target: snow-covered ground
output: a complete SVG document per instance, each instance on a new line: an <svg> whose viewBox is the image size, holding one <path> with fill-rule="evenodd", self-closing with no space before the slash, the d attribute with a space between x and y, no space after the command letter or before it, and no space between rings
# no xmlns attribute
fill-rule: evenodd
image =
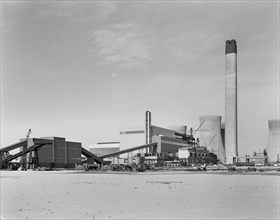
<svg viewBox="0 0 280 220"><path fill-rule="evenodd" d="M217 174L209 173L167 172L122 173L94 172L53 171L1 171L1 219L130 219L257 219L279 219L280 173L274 175Z"/></svg>

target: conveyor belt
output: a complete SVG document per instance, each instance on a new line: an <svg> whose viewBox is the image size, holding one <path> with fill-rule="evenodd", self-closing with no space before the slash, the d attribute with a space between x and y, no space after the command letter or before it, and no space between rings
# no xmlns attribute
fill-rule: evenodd
<svg viewBox="0 0 280 220"><path fill-rule="evenodd" d="M19 142L8 146L0 149L0 152L7 152L18 148L23 146L27 146L27 141L25 140L23 141L21 141Z"/></svg>
<svg viewBox="0 0 280 220"><path fill-rule="evenodd" d="M2 162L3 164L11 161L30 152L43 146L49 143L42 143L38 145L33 145L24 150L19 152L19 153L12 155L4 159L3 160Z"/></svg>
<svg viewBox="0 0 280 220"><path fill-rule="evenodd" d="M102 159L89 151L82 147L81 146L81 151L82 155L86 156L87 158L91 158L96 162L100 164L103 163L103 159Z"/></svg>
<svg viewBox="0 0 280 220"><path fill-rule="evenodd" d="M100 155L100 159L102 159L116 156L122 154L138 150L147 148L155 146L157 146L157 143L153 143L151 144L143 145L131 148L116 152L101 156Z"/></svg>

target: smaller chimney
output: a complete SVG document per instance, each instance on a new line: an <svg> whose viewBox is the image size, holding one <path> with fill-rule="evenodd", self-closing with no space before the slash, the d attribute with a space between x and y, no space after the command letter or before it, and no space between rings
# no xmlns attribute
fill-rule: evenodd
<svg viewBox="0 0 280 220"><path fill-rule="evenodd" d="M148 144L152 143L151 130L151 113L150 111L146 111L146 144Z"/></svg>

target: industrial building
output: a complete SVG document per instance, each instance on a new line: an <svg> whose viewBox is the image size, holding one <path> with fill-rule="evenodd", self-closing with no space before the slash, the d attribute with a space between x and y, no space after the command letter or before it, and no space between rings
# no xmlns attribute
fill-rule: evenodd
<svg viewBox="0 0 280 220"><path fill-rule="evenodd" d="M74 168L76 164L81 164L81 154L88 158L86 162L92 163L95 162L101 164L103 161L98 157L82 147L80 142L65 141L67 139L59 137L33 138L20 139L21 141L1 149L0 150L0 168L5 168L12 161L17 158L21 157L20 164L23 169L31 168L44 167L49 169L58 168ZM9 152L14 150L19 148L19 152L13 155L10 155Z"/></svg>
<svg viewBox="0 0 280 220"><path fill-rule="evenodd" d="M61 137L45 137L47 138L43 138L51 141L51 143L39 149L38 152L39 161L38 165L41 167L49 167L49 166L57 168L74 168L76 163L77 164L81 163L81 143L77 142L74 142L66 141L66 139Z"/></svg>
<svg viewBox="0 0 280 220"><path fill-rule="evenodd" d="M120 142L98 142L100 143L90 145L89 147L89 151L98 157L113 153L121 151L120 150ZM106 158L103 160L112 163L116 163L116 161L114 161L114 158Z"/></svg>
<svg viewBox="0 0 280 220"><path fill-rule="evenodd" d="M245 164L250 164L259 166L263 166L268 164L268 159L266 150L260 150L260 149L255 152L254 152L252 156L248 155L245 155L245 157L239 157L239 163L237 163L237 165L240 164L240 165Z"/></svg>
<svg viewBox="0 0 280 220"><path fill-rule="evenodd" d="M99 157L102 159L113 158L113 161L120 157L129 163L137 161L141 161L141 157L144 164L163 165L165 161L171 161L178 160L179 156L179 151L182 149L187 149L190 157L185 160L186 164L217 163L217 156L205 147L199 147L193 136L192 128L187 135L187 126L183 125L169 126L169 129L156 126L151 124L151 112L147 111L145 115L146 119L145 125L136 127L135 129L131 128L125 131L121 131L122 138L120 142L120 146L124 146L122 142L123 140L125 144L125 147L121 147L120 151ZM130 146L126 144L130 142Z"/></svg>
<svg viewBox="0 0 280 220"><path fill-rule="evenodd" d="M98 143L93 145L89 145L89 151L99 157L100 156L101 156L112 153L120 151L120 142L100 142Z"/></svg>

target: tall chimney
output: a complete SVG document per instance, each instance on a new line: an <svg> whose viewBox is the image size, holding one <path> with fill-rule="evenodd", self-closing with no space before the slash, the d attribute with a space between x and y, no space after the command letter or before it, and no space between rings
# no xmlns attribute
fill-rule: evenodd
<svg viewBox="0 0 280 220"><path fill-rule="evenodd" d="M226 164L231 164L235 163L238 155L237 122L237 46L235 40L226 40L225 55L226 60L225 61L225 138L226 160Z"/></svg>

